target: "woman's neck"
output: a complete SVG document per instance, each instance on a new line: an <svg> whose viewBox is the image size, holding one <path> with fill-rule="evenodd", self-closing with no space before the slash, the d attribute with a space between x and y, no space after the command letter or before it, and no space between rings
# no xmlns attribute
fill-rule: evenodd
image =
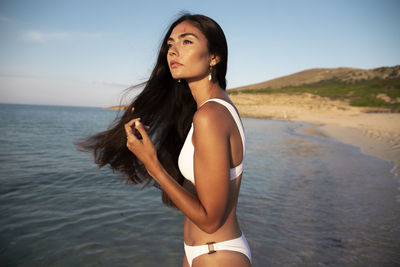
<svg viewBox="0 0 400 267"><path fill-rule="evenodd" d="M224 97L225 93L225 91L221 89L218 83L214 83L208 80L208 76L204 79L188 82L188 85L191 91L193 97L196 102L198 108L206 101L209 99L217 97Z"/></svg>

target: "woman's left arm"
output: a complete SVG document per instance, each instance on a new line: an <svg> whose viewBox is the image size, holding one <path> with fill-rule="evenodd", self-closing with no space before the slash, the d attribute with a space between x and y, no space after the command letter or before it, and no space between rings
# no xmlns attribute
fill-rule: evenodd
<svg viewBox="0 0 400 267"><path fill-rule="evenodd" d="M160 185L179 209L193 222L201 229L208 233L214 233L223 223L228 203L229 185L229 174L228 139L225 131L221 130L221 116L216 113L212 112L199 112L195 115L194 122L195 129L193 139L195 150L194 161L197 196L188 191L178 183L168 174L159 161L157 157L157 153L151 140L145 130L139 119L134 119L124 126L128 137L127 146L145 166L148 172ZM134 133L135 128L143 138L139 139Z"/></svg>

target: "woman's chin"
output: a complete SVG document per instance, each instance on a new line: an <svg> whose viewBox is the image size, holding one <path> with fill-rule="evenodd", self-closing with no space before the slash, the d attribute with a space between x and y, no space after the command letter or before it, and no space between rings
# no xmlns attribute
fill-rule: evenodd
<svg viewBox="0 0 400 267"><path fill-rule="evenodd" d="M184 80L185 78L179 75L175 76L173 76L171 77L175 80Z"/></svg>

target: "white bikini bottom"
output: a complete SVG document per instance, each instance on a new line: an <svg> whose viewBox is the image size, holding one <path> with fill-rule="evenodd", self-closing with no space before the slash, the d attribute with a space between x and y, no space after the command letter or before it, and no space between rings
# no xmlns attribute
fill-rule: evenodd
<svg viewBox="0 0 400 267"><path fill-rule="evenodd" d="M216 242L211 242L204 245L192 246L187 245L184 242L184 248L186 256L190 266L191 267L193 259L201 255L206 254L210 254L215 252L219 250L227 250L239 252L245 255L249 258L250 263L252 262L251 253L249 246L245 237L243 233L240 237L233 239L225 241L214 243Z"/></svg>

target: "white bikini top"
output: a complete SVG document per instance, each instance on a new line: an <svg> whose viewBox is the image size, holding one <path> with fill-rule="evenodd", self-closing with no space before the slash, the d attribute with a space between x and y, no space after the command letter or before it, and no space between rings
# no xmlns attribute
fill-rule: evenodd
<svg viewBox="0 0 400 267"><path fill-rule="evenodd" d="M194 147L192 142L193 128L193 122L189 131L182 148L178 160L178 165L181 172L183 176L194 184L195 184L194 175ZM215 98L206 101L202 104L203 106L206 102L213 101L219 103L226 107L229 111L234 119L237 125L239 132L241 136L243 147L243 156L245 153L245 138L243 126L240 120L240 118L234 107L229 103L221 99ZM239 165L235 167L230 169L230 180L236 179L243 171L243 158L242 161Z"/></svg>

